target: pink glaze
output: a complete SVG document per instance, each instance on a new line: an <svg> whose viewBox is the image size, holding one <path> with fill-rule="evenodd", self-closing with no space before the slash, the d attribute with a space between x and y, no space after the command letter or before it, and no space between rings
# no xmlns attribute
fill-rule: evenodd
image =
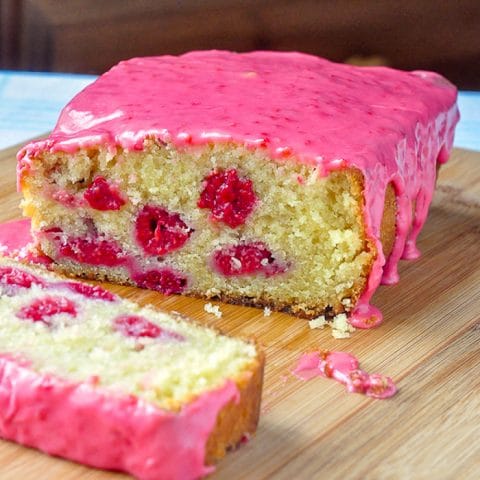
<svg viewBox="0 0 480 480"><path fill-rule="evenodd" d="M307 353L301 356L297 366L293 372L297 377L306 380L319 376L326 378L331 378L345 385L348 392L353 393L361 393L371 397L381 399L388 398L394 395L397 390L395 385L390 377L386 377L376 374L370 374L360 369L358 359L352 355L348 353L338 351L326 352L317 352Z"/></svg>
<svg viewBox="0 0 480 480"><path fill-rule="evenodd" d="M232 229L244 224L247 218L252 212L257 201L253 186L253 182L249 179L245 178L239 178L237 170L232 168L228 170L218 169L214 169L204 178L202 191L197 202L198 208L207 208L211 210L210 220L219 221L224 223Z"/></svg>
<svg viewBox="0 0 480 480"><path fill-rule="evenodd" d="M20 251L33 241L30 231L31 227L30 219L23 219L21 220L15 220L4 223L0 223L0 248L2 249L1 253L5 255Z"/></svg>
<svg viewBox="0 0 480 480"><path fill-rule="evenodd" d="M375 327L381 324L383 320L383 316L381 311L378 308L361 298L355 310L354 315L351 316L349 320L352 325L356 328L367 329Z"/></svg>
<svg viewBox="0 0 480 480"><path fill-rule="evenodd" d="M74 383L53 376L36 373L25 361L2 355L0 359L0 437L39 449L49 454L63 457L99 468L124 471L130 473L140 480L176 479L180 480L197 479L212 472L214 467L205 465L206 442L215 425L220 410L228 403L240 399L236 385L230 381L220 388L202 395L175 414L158 408L135 397L107 391L98 386L98 379L92 378L92 382Z"/></svg>
<svg viewBox="0 0 480 480"><path fill-rule="evenodd" d="M455 126L459 117L456 101L456 89L438 74L427 72L402 72L382 67L357 67L333 63L316 57L297 53L259 52L243 54L215 51L191 53L177 57L143 58L121 62L78 95L64 109L54 130L48 139L28 145L18 153L19 185L32 157L43 151L74 152L80 148L104 144L114 153L117 148L141 151L148 136L184 149L214 143L234 142L252 149L262 149L273 158L294 160L316 166L321 175L347 167L358 168L365 176L365 202L364 215L367 235L373 240L378 252L366 288L351 317L353 323L358 315L363 316L374 292L381 282L394 284L398 279L397 265L400 257L413 258L417 256L416 239L425 221L434 188L437 162L445 162L452 147ZM386 187L392 181L397 195L397 230L393 250L389 258L385 259L379 237ZM412 218L413 201L417 208ZM375 324L381 323L381 313Z"/></svg>
<svg viewBox="0 0 480 480"><path fill-rule="evenodd" d="M4 223L0 223L0 255L7 256L21 260L26 260L30 262L47 266L51 264L52 260L45 255L37 252L32 248L33 244L33 238L31 234L31 223L30 219L24 219L20 220L15 220Z"/></svg>

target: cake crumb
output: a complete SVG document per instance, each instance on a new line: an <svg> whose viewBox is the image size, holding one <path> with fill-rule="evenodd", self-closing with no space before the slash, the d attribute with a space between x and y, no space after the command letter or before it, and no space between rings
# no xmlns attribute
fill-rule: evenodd
<svg viewBox="0 0 480 480"><path fill-rule="evenodd" d="M309 321L309 325L310 329L323 329L327 323L325 318L326 317L322 315Z"/></svg>
<svg viewBox="0 0 480 480"><path fill-rule="evenodd" d="M212 303L208 303L204 305L204 310L208 313L215 315L215 317L220 318L222 317L222 312L219 307L218 305L213 305Z"/></svg>
<svg viewBox="0 0 480 480"><path fill-rule="evenodd" d="M337 339L349 338L351 333L356 330L348 321L348 316L344 313L335 316L332 321L331 325L332 331L332 336Z"/></svg>
<svg viewBox="0 0 480 480"><path fill-rule="evenodd" d="M355 328L348 322L348 318L346 314L342 313L337 315L331 319L327 320L323 315L313 319L308 322L310 329L322 329L326 326L330 326L332 336L337 339L349 338L351 333L355 331Z"/></svg>
<svg viewBox="0 0 480 480"><path fill-rule="evenodd" d="M349 298L346 298L342 299L341 303L346 307L351 307L352 303L351 299Z"/></svg>
<svg viewBox="0 0 480 480"><path fill-rule="evenodd" d="M269 307L265 307L263 311L263 316L265 317L269 317L271 315L272 311Z"/></svg>

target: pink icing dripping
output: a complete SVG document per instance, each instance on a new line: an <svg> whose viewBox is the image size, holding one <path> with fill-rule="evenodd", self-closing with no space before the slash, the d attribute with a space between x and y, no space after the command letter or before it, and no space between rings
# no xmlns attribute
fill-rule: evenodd
<svg viewBox="0 0 480 480"><path fill-rule="evenodd" d="M206 442L215 425L218 414L227 403L239 400L237 385L230 381L216 390L203 394L176 414L162 410L131 395L110 394L96 386L99 378L92 377L92 381L78 384L32 371L28 362L0 354L0 436L43 451L99 468L126 471L140 480L156 480L163 478L178 480L200 478L212 472L215 467L205 465Z"/></svg>
<svg viewBox="0 0 480 480"><path fill-rule="evenodd" d="M346 167L358 168L365 176L365 202L364 215L367 235L373 240L377 253L365 290L352 314L352 318L364 315L373 294L381 282L390 284L398 281L397 265L400 258L416 258L416 239L425 221L433 192L437 163L445 162L452 147L455 124L459 117L456 101L456 89L439 75L429 72L403 72L381 67L353 67L298 53L258 52L243 54L214 51L191 53L177 57L143 58L122 62L74 98L63 111L55 129L47 140L27 145L18 155L18 177L20 185L23 173L30 168L30 159L44 150L73 152L81 148L102 144L115 154L117 148L142 151L146 137L185 148L221 142L234 142L252 149L263 149L273 158L294 160L316 166L322 175ZM389 259L385 259L379 237L385 191L391 181L397 193L397 229L394 247ZM412 217L411 209L415 200L417 209Z"/></svg>
<svg viewBox="0 0 480 480"><path fill-rule="evenodd" d="M395 394L397 390L391 378L376 374L369 374L359 368L359 362L356 357L348 353L337 351L327 352L317 352L307 353L301 356L297 366L293 372L297 377L306 380L319 376L326 378L331 378L344 385L349 393L361 393L374 398L381 399L389 398Z"/></svg>
<svg viewBox="0 0 480 480"><path fill-rule="evenodd" d="M360 299L350 317L349 316L349 321L354 328L367 329L376 327L383 322L383 315L381 311L376 307L368 302L360 298Z"/></svg>

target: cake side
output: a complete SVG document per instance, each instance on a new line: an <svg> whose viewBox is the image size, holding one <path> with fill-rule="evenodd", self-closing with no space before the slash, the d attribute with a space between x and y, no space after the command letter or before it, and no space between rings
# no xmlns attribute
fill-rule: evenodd
<svg viewBox="0 0 480 480"><path fill-rule="evenodd" d="M141 308L131 302L123 301L106 290L75 282L9 261L0 260L0 300L2 336L0 340L0 436L60 456L98 467L128 471L140 479L173 478L197 478L212 471L211 465L246 436L253 434L258 420L264 358L255 345L222 336L211 330L148 308Z"/></svg>
<svg viewBox="0 0 480 480"><path fill-rule="evenodd" d="M41 250L54 259L58 268L76 275L155 289L165 293L179 293L286 311L309 318L323 314L341 313L351 308L365 288L369 271L377 255L375 245L366 235L363 214L363 176L358 170L342 169L323 179L316 168L287 159L281 164L270 159L261 151L250 151L235 145L215 145L207 148L179 149L150 140L142 152L119 151L114 154L105 149L80 151L77 155L48 154L33 158L30 171L22 177L23 205L25 213L32 218L33 233ZM382 233L387 252L391 250L395 233L395 199L389 186ZM222 203L218 190L211 193L216 203L213 208L202 204L212 178L220 179L224 193L242 191L240 200ZM99 189L104 204L117 197L122 204L102 211L102 205L92 202L91 192ZM150 237L141 236L147 211L149 222L158 222Z"/></svg>

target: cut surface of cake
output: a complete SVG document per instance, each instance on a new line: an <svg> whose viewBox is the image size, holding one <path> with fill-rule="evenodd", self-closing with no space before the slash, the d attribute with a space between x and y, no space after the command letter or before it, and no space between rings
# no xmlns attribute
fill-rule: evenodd
<svg viewBox="0 0 480 480"><path fill-rule="evenodd" d="M188 321L179 315L165 313L124 300L97 286L72 281L51 273L0 258L0 437L37 448L48 453L100 468L125 471L142 480L175 479L197 479L213 471L213 463L255 431L258 420L263 373L263 356L255 344L222 335L213 330Z"/></svg>
<svg viewBox="0 0 480 480"><path fill-rule="evenodd" d="M24 195L23 212L32 218L33 234L39 249L52 258L60 269L72 274L153 289L167 294L180 293L284 311L308 318L347 312L356 326L369 326L382 316L368 302L381 281L395 283L399 259L418 256L415 240L425 221L434 189L437 165L448 158L458 117L455 88L439 75L428 72L403 72L381 67L353 67L302 54L274 52L235 53L214 51L172 56L133 59L117 65L72 100L63 111L53 133L45 140L28 145L18 154L19 185Z"/></svg>

